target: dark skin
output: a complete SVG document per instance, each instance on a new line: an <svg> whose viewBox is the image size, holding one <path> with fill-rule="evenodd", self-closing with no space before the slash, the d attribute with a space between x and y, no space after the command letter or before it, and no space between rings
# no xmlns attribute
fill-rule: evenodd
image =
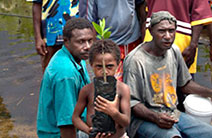
<svg viewBox="0 0 212 138"><path fill-rule="evenodd" d="M147 4L146 6L146 1L145 1L141 4L136 5L136 10L140 25L141 35L142 33L141 38L142 42L143 42L145 34L146 26L146 22L147 14L146 9L145 11Z"/></svg>
<svg viewBox="0 0 212 138"><path fill-rule="evenodd" d="M33 24L34 30L35 44L36 50L38 54L44 56L47 52L45 41L42 39L41 32L41 17L42 5L37 3L33 3L32 11L33 15Z"/></svg>
<svg viewBox="0 0 212 138"><path fill-rule="evenodd" d="M72 37L70 38L64 37L64 44L69 51L72 55L77 63L81 63L79 62L83 59L85 59L85 61L88 57L88 52L90 48L90 44L91 46L93 44L94 36L92 29L86 28L82 29L76 29L72 30ZM76 127L75 129L74 125L66 125L64 126L60 126L61 137L64 138L75 138L76 136Z"/></svg>
<svg viewBox="0 0 212 138"><path fill-rule="evenodd" d="M188 68L191 66L194 61L196 52L196 48L198 47L198 41L200 36L201 30L202 32L203 26L201 25L195 25L197 26L192 26L192 34L191 39L190 46L185 49L182 53L183 56L185 61Z"/></svg>
<svg viewBox="0 0 212 138"><path fill-rule="evenodd" d="M168 20L164 20L162 21L151 28L150 29L151 35L153 36L153 40L150 42L145 43L143 47L147 52L155 56L162 56L166 53L168 49L170 49L174 41L176 28L175 27L175 23L167 21ZM174 120L173 117L172 117L165 113L157 113L153 111L148 109L144 104L140 103L138 104L137 104L132 108L132 112L139 118L155 123L158 127L166 129L170 129L178 120ZM202 96L208 97L212 97L212 89L206 88L197 84L194 81L190 80L184 86L180 88L183 93L190 94L198 94Z"/></svg>
<svg viewBox="0 0 212 138"><path fill-rule="evenodd" d="M59 129L60 127L61 138L75 138L76 136L76 128L72 125L67 125L65 126L60 126Z"/></svg>
<svg viewBox="0 0 212 138"><path fill-rule="evenodd" d="M125 128L129 125L130 121L130 91L128 86L120 81L117 81L117 94L114 101L109 101L99 95L96 99L96 101L94 104L94 85L95 84L91 83L82 88L79 95L79 98L76 105L72 119L73 122L76 127L77 128L89 134L92 129L92 122L91 117L94 113L94 109L98 111L103 112L109 115L115 120L116 126L116 133L114 134L110 134L106 135L105 133L101 134L100 133L95 137L98 138L117 138L122 136L125 132ZM101 54L97 54L95 58L95 59L91 65L93 69L94 73L96 77L99 77L103 75L103 69L102 62L103 56L104 58L105 62L106 70L106 75L110 75L110 76L115 74L116 69L118 66L115 59L111 54L107 53L106 52L105 56ZM85 123L82 121L80 117L85 107L87 107L87 122Z"/></svg>

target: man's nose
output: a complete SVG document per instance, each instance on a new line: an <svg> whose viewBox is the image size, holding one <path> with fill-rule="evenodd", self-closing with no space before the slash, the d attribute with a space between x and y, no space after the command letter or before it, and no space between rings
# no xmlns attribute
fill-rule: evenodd
<svg viewBox="0 0 212 138"><path fill-rule="evenodd" d="M86 49L90 49L90 45L88 41L86 41L85 48Z"/></svg>
<svg viewBox="0 0 212 138"><path fill-rule="evenodd" d="M169 31L166 31L165 35L165 39L170 39L171 37L171 35Z"/></svg>

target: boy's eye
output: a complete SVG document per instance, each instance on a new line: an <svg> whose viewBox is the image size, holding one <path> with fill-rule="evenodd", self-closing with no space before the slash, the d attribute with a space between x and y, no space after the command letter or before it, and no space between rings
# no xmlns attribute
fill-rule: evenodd
<svg viewBox="0 0 212 138"><path fill-rule="evenodd" d="M102 65L96 65L97 68L102 68Z"/></svg>
<svg viewBox="0 0 212 138"><path fill-rule="evenodd" d="M106 65L106 68L111 68L115 65L110 64L112 65Z"/></svg>

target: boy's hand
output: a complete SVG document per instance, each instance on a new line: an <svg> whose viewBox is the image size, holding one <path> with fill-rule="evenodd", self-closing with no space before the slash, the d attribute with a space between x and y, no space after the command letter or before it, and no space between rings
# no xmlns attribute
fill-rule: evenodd
<svg viewBox="0 0 212 138"><path fill-rule="evenodd" d="M111 134L109 132L108 134L104 133L98 133L95 138L107 138L111 136Z"/></svg>
<svg viewBox="0 0 212 138"><path fill-rule="evenodd" d="M95 103L94 101L95 106L94 109L101 112L105 112L104 113L109 115L112 116L118 112L119 112L119 97L117 93L114 100L115 101L110 101L100 96L97 96Z"/></svg>

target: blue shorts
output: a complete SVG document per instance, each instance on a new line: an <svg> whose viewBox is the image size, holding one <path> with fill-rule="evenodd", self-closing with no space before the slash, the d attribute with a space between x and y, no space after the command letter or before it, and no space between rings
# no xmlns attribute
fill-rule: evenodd
<svg viewBox="0 0 212 138"><path fill-rule="evenodd" d="M179 122L174 124L174 126L170 129L165 129L159 128L156 124L149 122L145 121L142 123L137 131L137 136L140 138L171 138L175 136L181 137L192 138L212 138L212 126L204 122L202 122L187 114L183 113L181 113L179 120Z"/></svg>

